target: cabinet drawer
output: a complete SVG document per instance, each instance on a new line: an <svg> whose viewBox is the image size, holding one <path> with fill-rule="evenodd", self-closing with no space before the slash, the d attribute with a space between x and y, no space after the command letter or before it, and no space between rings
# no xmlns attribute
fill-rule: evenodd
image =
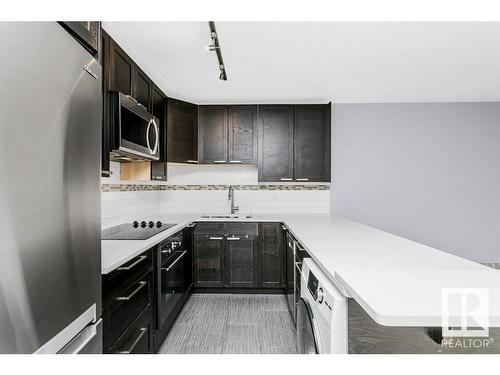
<svg viewBox="0 0 500 375"><path fill-rule="evenodd" d="M112 296L119 290L133 282L145 274L152 271L153 267L153 254L152 250L149 250L135 257L129 261L108 274L103 276L102 282L103 286L103 307L106 308L106 306L113 302Z"/></svg>
<svg viewBox="0 0 500 375"><path fill-rule="evenodd" d="M106 348L114 344L117 340L137 318L144 310L150 306L151 302L152 280L152 274L151 272L132 282L127 283L127 285L111 294L109 303L103 314L104 326L105 332L104 343Z"/></svg>
<svg viewBox="0 0 500 375"><path fill-rule="evenodd" d="M152 335L152 328L151 309L147 308L119 338L109 350L108 353L113 354L144 354L151 353Z"/></svg>
<svg viewBox="0 0 500 375"><path fill-rule="evenodd" d="M197 223L195 229L195 234L224 234L224 223L222 222L200 222L202 223Z"/></svg>
<svg viewBox="0 0 500 375"><path fill-rule="evenodd" d="M258 223L240 223L234 222L236 223L225 223L225 233L229 235L240 235L240 234L257 236L258 234Z"/></svg>

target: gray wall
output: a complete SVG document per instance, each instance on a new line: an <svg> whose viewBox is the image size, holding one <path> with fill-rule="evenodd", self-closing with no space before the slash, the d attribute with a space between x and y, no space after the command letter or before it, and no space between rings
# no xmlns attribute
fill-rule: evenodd
<svg viewBox="0 0 500 375"><path fill-rule="evenodd" d="M500 103L424 103L420 104L338 104L333 107L332 122L332 181L331 202L332 212L372 226L475 261L500 261Z"/></svg>

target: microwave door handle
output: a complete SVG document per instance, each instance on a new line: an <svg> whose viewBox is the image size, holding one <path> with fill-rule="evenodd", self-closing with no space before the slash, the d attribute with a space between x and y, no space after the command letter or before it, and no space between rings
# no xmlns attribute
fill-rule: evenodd
<svg viewBox="0 0 500 375"><path fill-rule="evenodd" d="M152 121L155 131L156 136L156 140L154 148L152 152L153 156L154 155L157 153L159 145L159 129L153 117Z"/></svg>
<svg viewBox="0 0 500 375"><path fill-rule="evenodd" d="M153 119L151 119L148 124L147 126L146 133L146 140L147 146L151 154L153 154L153 150L151 148L149 140L149 132L151 125L151 124L153 121Z"/></svg>

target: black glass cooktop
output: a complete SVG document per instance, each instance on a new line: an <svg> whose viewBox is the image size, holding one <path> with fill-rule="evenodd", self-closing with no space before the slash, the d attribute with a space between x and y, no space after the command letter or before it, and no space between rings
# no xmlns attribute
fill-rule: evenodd
<svg viewBox="0 0 500 375"><path fill-rule="evenodd" d="M144 221L141 222L135 221L131 223L122 224L102 230L101 240L145 240L159 233L176 225L168 223L164 224L159 221L155 222L151 221L148 222Z"/></svg>

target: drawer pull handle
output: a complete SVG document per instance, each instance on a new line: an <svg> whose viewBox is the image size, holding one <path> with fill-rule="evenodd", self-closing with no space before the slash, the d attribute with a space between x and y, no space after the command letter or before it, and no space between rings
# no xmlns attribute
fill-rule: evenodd
<svg viewBox="0 0 500 375"><path fill-rule="evenodd" d="M228 237L227 240L230 241L239 241L240 239L240 237Z"/></svg>
<svg viewBox="0 0 500 375"><path fill-rule="evenodd" d="M147 285L147 282L145 281L141 281L140 283L139 281L139 286L127 296L125 296L117 297L116 300L121 301L127 301L129 300L136 294L145 286Z"/></svg>
<svg viewBox="0 0 500 375"><path fill-rule="evenodd" d="M307 178L297 178L296 181L309 181L309 179Z"/></svg>
<svg viewBox="0 0 500 375"><path fill-rule="evenodd" d="M147 258L147 257L145 254L144 256L140 256L138 260L128 266L122 267L118 267L117 270L126 271L127 271L133 268L138 264Z"/></svg>
<svg viewBox="0 0 500 375"><path fill-rule="evenodd" d="M234 164L238 163L242 163L242 161L238 160L230 160L229 163L236 163Z"/></svg>
<svg viewBox="0 0 500 375"><path fill-rule="evenodd" d="M198 160L186 160L187 163L198 164L199 163Z"/></svg>
<svg viewBox="0 0 500 375"><path fill-rule="evenodd" d="M209 239L212 240L223 240L223 237L214 237L210 236Z"/></svg>
<svg viewBox="0 0 500 375"><path fill-rule="evenodd" d="M213 163L219 164L226 163L226 161L224 160L214 160Z"/></svg>
<svg viewBox="0 0 500 375"><path fill-rule="evenodd" d="M140 332L136 339L133 342L129 349L124 351L119 351L116 353L121 354L130 354L135 348L135 347L146 333L147 333L148 329L146 328L140 328Z"/></svg>
<svg viewBox="0 0 500 375"><path fill-rule="evenodd" d="M280 178L280 181L292 181L292 178Z"/></svg>
<svg viewBox="0 0 500 375"><path fill-rule="evenodd" d="M165 268L162 267L161 269L167 272L170 271L171 268L184 256L187 251L186 249L185 251L183 251L181 255L177 258L175 260L173 263L171 263L169 267Z"/></svg>

